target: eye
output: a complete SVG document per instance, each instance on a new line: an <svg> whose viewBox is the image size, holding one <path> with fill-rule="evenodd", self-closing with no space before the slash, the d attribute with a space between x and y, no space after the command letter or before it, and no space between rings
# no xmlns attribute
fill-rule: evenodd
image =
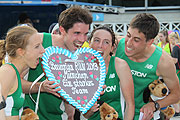
<svg viewBox="0 0 180 120"><path fill-rule="evenodd" d="M154 87L150 88L153 90L154 90Z"/></svg>
<svg viewBox="0 0 180 120"><path fill-rule="evenodd" d="M79 34L81 33L79 32L74 32L74 34L78 35Z"/></svg>
<svg viewBox="0 0 180 120"><path fill-rule="evenodd" d="M107 117L111 117L112 116L108 114Z"/></svg>
<svg viewBox="0 0 180 120"><path fill-rule="evenodd" d="M116 112L112 113L115 114L116 114Z"/></svg>
<svg viewBox="0 0 180 120"><path fill-rule="evenodd" d="M39 44L35 46L35 48L39 48L40 45Z"/></svg>
<svg viewBox="0 0 180 120"><path fill-rule="evenodd" d="M106 41L103 43L108 44L109 44L109 41Z"/></svg>
<svg viewBox="0 0 180 120"><path fill-rule="evenodd" d="M99 42L99 39L94 39L94 42Z"/></svg>

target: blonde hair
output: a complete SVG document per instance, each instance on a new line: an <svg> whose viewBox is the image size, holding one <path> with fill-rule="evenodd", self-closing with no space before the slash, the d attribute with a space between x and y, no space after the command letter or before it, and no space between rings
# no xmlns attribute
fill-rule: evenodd
<svg viewBox="0 0 180 120"><path fill-rule="evenodd" d="M173 38L177 39L177 42L180 43L180 40L178 32L172 32L169 34L169 38Z"/></svg>
<svg viewBox="0 0 180 120"><path fill-rule="evenodd" d="M1 56L0 61L1 59L1 62L4 57L7 51L8 56L12 57L16 57L16 50L19 48L25 49L28 43L28 39L34 34L38 32L37 31L35 28L27 26L17 26L9 30L6 36L5 40L1 40L0 43L0 52Z"/></svg>

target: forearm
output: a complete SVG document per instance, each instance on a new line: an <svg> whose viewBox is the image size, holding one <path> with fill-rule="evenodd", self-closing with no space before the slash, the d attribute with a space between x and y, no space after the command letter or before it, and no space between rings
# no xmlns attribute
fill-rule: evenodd
<svg viewBox="0 0 180 120"><path fill-rule="evenodd" d="M135 107L133 104L128 104L130 105L126 104L126 107L124 115L124 120L133 120L134 117Z"/></svg>
<svg viewBox="0 0 180 120"><path fill-rule="evenodd" d="M180 97L180 93L178 92L174 93L170 93L168 96L161 100L158 100L158 104L159 103L161 108L166 107L170 105L178 103L178 102L180 99L179 95Z"/></svg>
<svg viewBox="0 0 180 120"><path fill-rule="evenodd" d="M82 115L87 119L88 119L95 113L90 110L88 111L86 111L88 112Z"/></svg>
<svg viewBox="0 0 180 120"><path fill-rule="evenodd" d="M32 84L33 83L26 80L22 79L21 82L22 80L22 87L23 93L28 94L29 92L32 93L37 93L41 82L39 82L35 83L33 87L32 87L30 91L30 88ZM41 92L43 92L42 89Z"/></svg>

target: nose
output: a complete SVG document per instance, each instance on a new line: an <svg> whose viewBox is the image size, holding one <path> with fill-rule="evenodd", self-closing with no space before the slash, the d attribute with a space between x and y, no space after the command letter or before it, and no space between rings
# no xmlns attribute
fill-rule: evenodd
<svg viewBox="0 0 180 120"><path fill-rule="evenodd" d="M98 47L98 48L102 48L103 43L101 42L99 42Z"/></svg>
<svg viewBox="0 0 180 120"><path fill-rule="evenodd" d="M167 89L165 88L163 88L162 91L163 94L166 94L167 93Z"/></svg>
<svg viewBox="0 0 180 120"><path fill-rule="evenodd" d="M129 38L125 41L127 41L126 44L127 42L127 46L131 46L132 44L132 38Z"/></svg>
<svg viewBox="0 0 180 120"><path fill-rule="evenodd" d="M79 36L78 39L80 42L85 42L87 39L87 35L83 35L83 34Z"/></svg>
<svg viewBox="0 0 180 120"><path fill-rule="evenodd" d="M41 53L42 55L45 51L44 47L41 45Z"/></svg>

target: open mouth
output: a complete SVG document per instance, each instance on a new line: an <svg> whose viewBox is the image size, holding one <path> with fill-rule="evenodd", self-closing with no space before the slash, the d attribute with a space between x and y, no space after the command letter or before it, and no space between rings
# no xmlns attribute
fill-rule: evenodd
<svg viewBox="0 0 180 120"><path fill-rule="evenodd" d="M101 54L102 57L104 53L103 52L103 51L96 51L100 53L98 54Z"/></svg>
<svg viewBox="0 0 180 120"><path fill-rule="evenodd" d="M133 49L127 47L127 50L130 51Z"/></svg>
<svg viewBox="0 0 180 120"><path fill-rule="evenodd" d="M74 46L78 48L79 48L84 44L80 43L74 43Z"/></svg>

